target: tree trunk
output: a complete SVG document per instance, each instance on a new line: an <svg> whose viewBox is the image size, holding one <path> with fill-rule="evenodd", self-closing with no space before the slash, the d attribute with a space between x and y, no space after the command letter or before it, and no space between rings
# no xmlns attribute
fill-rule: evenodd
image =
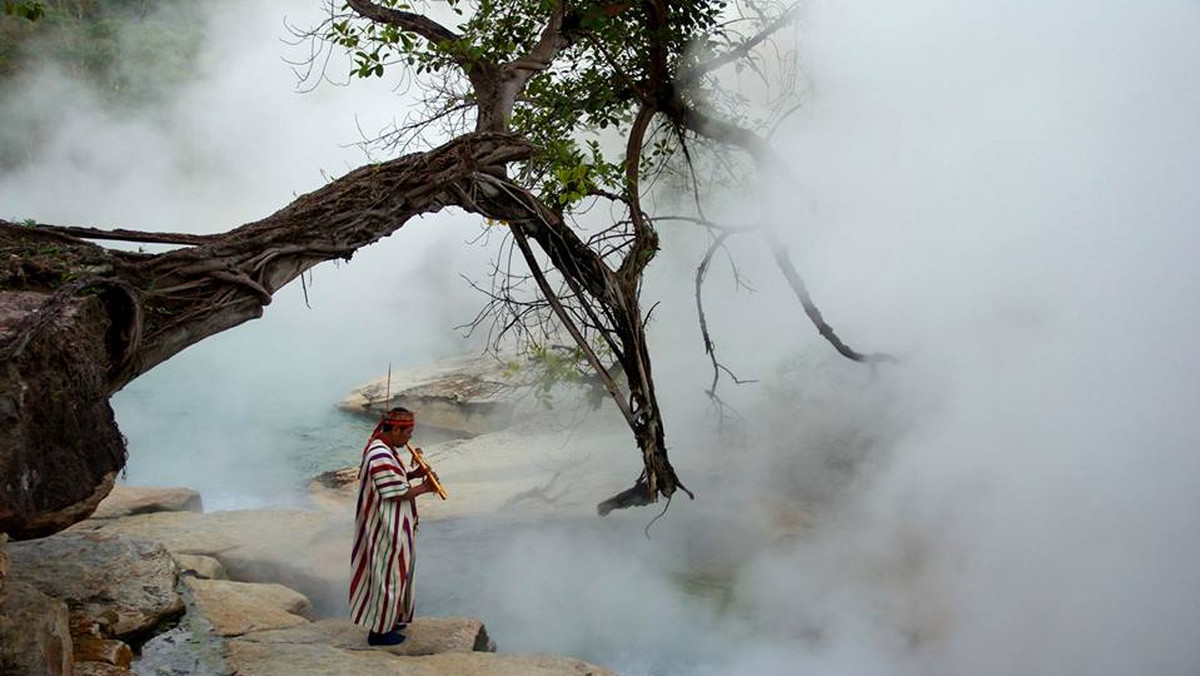
<svg viewBox="0 0 1200 676"><path fill-rule="evenodd" d="M470 185L481 167L494 167L527 156L529 147L511 134L471 134L436 149L361 168L299 199L271 216L212 238L209 243L156 255L111 251L43 227L0 222L0 478L0 530L18 539L47 535L89 515L127 459L124 443L107 399L132 379L202 339L260 316L276 290L322 260L349 259L355 250L397 230L413 216L436 211L455 202L456 186Z"/></svg>

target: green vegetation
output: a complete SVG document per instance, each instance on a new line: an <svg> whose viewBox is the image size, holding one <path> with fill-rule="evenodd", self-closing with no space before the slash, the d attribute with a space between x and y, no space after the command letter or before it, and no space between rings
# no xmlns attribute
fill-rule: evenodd
<svg viewBox="0 0 1200 676"><path fill-rule="evenodd" d="M166 85L176 84L189 75L200 37L193 21L186 21L179 13L186 5L179 0L45 0L39 1L5 1L0 20L0 84L47 65L54 65L70 76L91 83L110 102L137 102L153 96Z"/></svg>

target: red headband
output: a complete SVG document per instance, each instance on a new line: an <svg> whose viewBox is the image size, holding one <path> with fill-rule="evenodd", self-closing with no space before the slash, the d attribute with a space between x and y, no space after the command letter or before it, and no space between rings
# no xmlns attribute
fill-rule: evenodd
<svg viewBox="0 0 1200 676"><path fill-rule="evenodd" d="M383 416L381 422L387 424L403 427L411 427L415 426L415 415L410 411L388 411Z"/></svg>

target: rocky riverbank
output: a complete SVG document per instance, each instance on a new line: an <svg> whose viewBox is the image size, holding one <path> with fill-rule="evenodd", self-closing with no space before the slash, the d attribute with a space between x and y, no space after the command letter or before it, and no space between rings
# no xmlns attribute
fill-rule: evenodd
<svg viewBox="0 0 1200 676"><path fill-rule="evenodd" d="M418 674L427 676L485 674L564 676L610 674L600 667L562 656L498 654L482 622L476 618L420 617L410 626L408 642L392 648L367 648L364 630L342 619L321 619L323 606L340 608L346 537L333 537L334 531L349 533L344 515L331 510L202 512L199 496L186 489L146 489L118 486L90 519L51 537L7 544L0 555L0 674L42 675L172 676L302 676L306 674Z"/></svg>
<svg viewBox="0 0 1200 676"><path fill-rule="evenodd" d="M322 674L422 674L604 675L610 671L564 656L499 654L479 618L421 616L410 628L410 639L396 648L368 649L364 630L344 620L356 466L316 476L309 487L312 509L203 511L202 496L190 489L116 486L88 519L50 537L0 545L0 674L139 676L250 676ZM393 375L390 386L382 379L357 388L341 406L371 415L389 406L404 405L419 411L418 443L423 429L440 431L442 441L427 445L426 455L451 493L450 501L423 500L422 523L509 512L566 516L594 514L594 503L637 471L633 454L626 471L613 461L612 446L630 443L608 411L587 411L577 399L550 410L503 379L503 366L494 360L460 359Z"/></svg>

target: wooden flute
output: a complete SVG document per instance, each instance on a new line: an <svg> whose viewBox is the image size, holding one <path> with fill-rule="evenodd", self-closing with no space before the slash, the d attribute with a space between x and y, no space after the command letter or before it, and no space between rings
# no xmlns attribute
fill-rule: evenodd
<svg viewBox="0 0 1200 676"><path fill-rule="evenodd" d="M436 474L424 459L419 449L414 447L410 444L405 444L417 465L425 471L426 480L431 481L437 493L443 500L447 499L447 493L441 485Z"/></svg>

